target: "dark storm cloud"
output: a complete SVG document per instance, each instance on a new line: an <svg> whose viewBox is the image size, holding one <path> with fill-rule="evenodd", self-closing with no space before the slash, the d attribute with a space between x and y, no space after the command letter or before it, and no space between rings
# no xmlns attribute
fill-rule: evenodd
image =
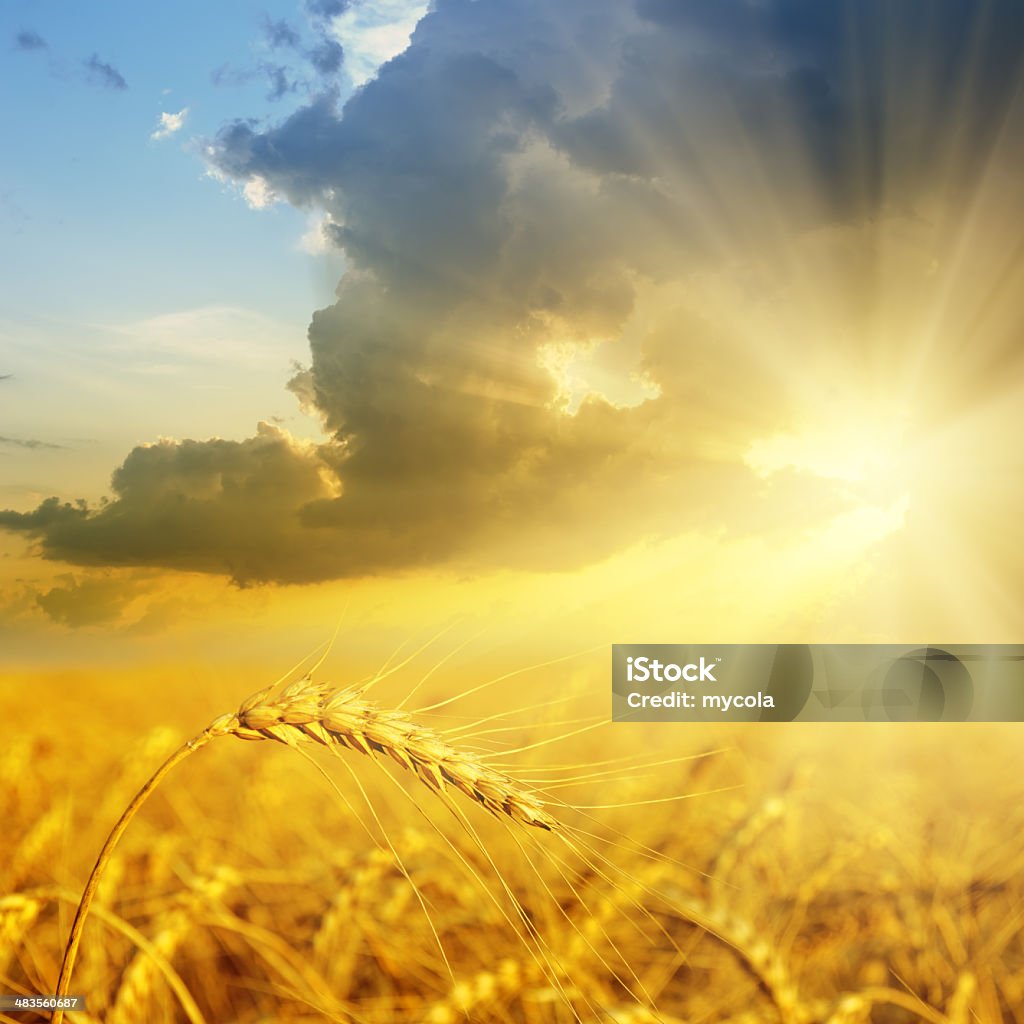
<svg viewBox="0 0 1024 1024"><path fill-rule="evenodd" d="M480 287L517 241L511 206L525 199L527 217L548 200L543 183L517 193L509 173L509 155L541 140L565 154L573 165L596 176L599 194L588 197L589 223L572 225L571 239L598 242L625 200L669 218L681 231L674 244L685 255L705 255L701 220L721 237L749 229L748 195L765 190L799 224L872 214L884 180L895 187L889 200L911 199L945 154L947 173L976 171L1015 94L1024 40L1024 7L996 5L985 21L976 5L783 3L643 4L631 23L627 6L448 1L420 23L413 45L338 111L329 96L315 99L278 126L259 130L244 122L228 127L218 139L215 161L221 171L240 180L259 175L295 205L324 207L338 226L333 236L351 260L404 291ZM548 232L533 224L536 258L564 247L563 223ZM627 227L614 255L634 263L648 244ZM957 152L948 155L953 91L971 108L957 124Z"/></svg>
<svg viewBox="0 0 1024 1024"><path fill-rule="evenodd" d="M321 93L276 125L227 124L210 146L216 172L242 183L257 179L297 207L326 214L326 229L348 263L333 305L314 314L309 330L312 363L292 383L335 437L313 451L268 428L248 442L185 442L135 449L114 476L114 501L95 509L46 501L32 513L0 515L0 524L35 536L48 556L74 562L164 566L230 574L240 581L301 582L471 557L523 566L576 565L642 539L713 523L716 529L796 528L794 507L818 514L837 498L821 482L789 481L807 500L784 499L742 465L743 448L786 418L785 370L822 344L795 315L777 353L753 349L732 316L747 290L764 306L787 290L796 237L817 228L815 260L846 268L837 278L870 286L873 220L937 195L954 211L1020 117L1011 117L1024 35L1016 7L918 4L725 1L707 4L524 0L440 0L416 30L412 44L340 107L334 93ZM619 377L643 379L656 397L629 409L591 395L571 417L549 362L552 348L618 350L629 335L636 352ZM691 280L725 272L741 274L734 293L702 297ZM857 322L866 290L839 296ZM309 11L328 18L338 5L317 3Z"/></svg>
<svg viewBox="0 0 1024 1024"><path fill-rule="evenodd" d="M47 48L47 42L37 32L30 30L22 30L15 35L14 42L14 49L21 51L35 51Z"/></svg>
<svg viewBox="0 0 1024 1024"><path fill-rule="evenodd" d="M757 3L734 0L711 4L681 4L666 0L638 0L638 13L658 30L645 39L617 82L603 120L596 114L595 132L629 124L633 133L683 139L689 135L686 95L711 92L736 112L753 153L781 180L788 168L778 151L783 140L796 141L811 162L833 213L869 215L880 202L911 202L940 160L953 162L945 170L951 187L958 188L986 162L988 150L1015 100L1024 64L1024 6L1016 4L979 4L966 0L935 4L920 0L894 5L883 0L844 0L823 4L810 0ZM651 79L677 83L672 92L682 100L682 112L649 102L658 92L650 88ZM622 155L622 146L610 146L605 156Z"/></svg>
<svg viewBox="0 0 1024 1024"><path fill-rule="evenodd" d="M89 59L83 62L88 72L91 81L106 88L117 90L127 90L127 82L121 73L109 63L100 60L94 53Z"/></svg>
<svg viewBox="0 0 1024 1024"><path fill-rule="evenodd" d="M498 207L506 191L504 159L534 123L550 117L555 98L548 88L526 86L513 72L488 57L472 53L441 61L422 51L395 58L380 79L369 84L339 117L332 96L322 96L274 129L261 133L245 122L227 127L218 141L219 170L241 180L259 174L280 194L299 206L325 205L344 223L336 238L355 262L422 290L431 279L467 274L467 287L497 257L504 229Z"/></svg>

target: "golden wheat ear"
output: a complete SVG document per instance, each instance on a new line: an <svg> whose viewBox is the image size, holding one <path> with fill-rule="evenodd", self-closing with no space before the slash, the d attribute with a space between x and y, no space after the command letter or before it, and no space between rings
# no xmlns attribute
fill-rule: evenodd
<svg viewBox="0 0 1024 1024"><path fill-rule="evenodd" d="M237 715L222 722L222 727L244 739L257 740L269 739L290 745L307 740L337 751L346 748L368 755L382 754L416 775L428 788L441 793L450 785L495 815L508 817L521 824L555 832L561 827L535 792L509 776L483 763L473 752L452 745L440 734L417 724L406 714L362 699L356 689L332 690L311 680L301 680L272 700L265 700L261 692L243 703Z"/></svg>
<svg viewBox="0 0 1024 1024"><path fill-rule="evenodd" d="M247 740L274 740L293 747L308 740L339 753L346 748L371 756L377 754L388 756L437 793L444 793L448 786L460 791L494 815L505 816L521 824L549 831L558 831L562 828L533 790L528 789L509 776L482 763L472 752L453 746L438 733L415 724L407 714L363 700L356 689L339 689L314 681L308 674L272 697L277 684L263 689L243 701L236 713L219 716L204 731L177 749L151 776L128 805L104 843L88 879L71 928L56 989L57 996L67 995L84 925L99 882L120 839L140 807L173 767L216 737L231 735ZM55 1009L50 1024L63 1022L63 1009Z"/></svg>

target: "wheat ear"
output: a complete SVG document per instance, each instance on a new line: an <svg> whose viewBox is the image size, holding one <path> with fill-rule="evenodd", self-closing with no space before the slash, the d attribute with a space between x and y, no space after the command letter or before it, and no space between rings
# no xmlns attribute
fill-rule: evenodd
<svg viewBox="0 0 1024 1024"><path fill-rule="evenodd" d="M439 734L414 723L408 715L363 700L359 689L335 689L306 677L272 698L274 685L246 699L236 713L219 717L201 733L173 752L135 795L105 841L86 884L66 945L55 995L66 996L85 922L102 875L126 828L144 802L174 766L218 736L233 735L246 740L274 740L292 746L308 739L336 751L345 747L367 755L384 754L412 772L431 789L441 794L451 785L496 816L505 816L522 824L551 831L561 828L535 793L508 776L484 764L470 752L452 746ZM51 1017L51 1024L62 1024L64 1010L56 1008Z"/></svg>
<svg viewBox="0 0 1024 1024"><path fill-rule="evenodd" d="M546 811L543 801L516 780L484 764L472 752L451 746L440 734L416 724L408 715L362 699L358 689L332 689L306 678L290 686L277 699L268 700L269 690L255 694L240 707L239 712L222 723L231 733L244 739L259 740L270 739L290 745L308 739L331 749L348 748L367 755L384 754L413 773L431 789L442 794L449 785L469 797L496 816L506 816L522 824L551 831L559 830L559 822Z"/></svg>

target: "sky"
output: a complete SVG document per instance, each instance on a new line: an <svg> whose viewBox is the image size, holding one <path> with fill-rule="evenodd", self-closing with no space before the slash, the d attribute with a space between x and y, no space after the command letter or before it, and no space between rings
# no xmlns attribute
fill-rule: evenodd
<svg viewBox="0 0 1024 1024"><path fill-rule="evenodd" d="M1024 11L1013 4L723 0L718 4L608 0L287 0L145 7L134 4L6 3L0 17L5 155L0 175L0 580L0 636L11 660L109 658L140 643L204 652L257 631L260 652L321 640L345 614L368 644L393 642L453 619L551 651L614 641L1009 642L1021 639L1024 352L1021 342Z"/></svg>

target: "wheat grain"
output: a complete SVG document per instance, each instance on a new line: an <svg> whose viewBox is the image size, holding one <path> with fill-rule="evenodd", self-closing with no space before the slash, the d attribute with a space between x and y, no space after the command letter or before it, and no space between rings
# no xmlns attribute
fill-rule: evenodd
<svg viewBox="0 0 1024 1024"><path fill-rule="evenodd" d="M745 819L721 847L710 871L716 899L720 901L728 898L730 891L729 883L736 868L750 849L761 840L765 832L776 822L783 818L787 810L787 802L783 796L776 794L765 800L755 812Z"/></svg>
<svg viewBox="0 0 1024 1024"><path fill-rule="evenodd" d="M348 993L355 967L356 953L361 937L360 929L351 927L360 905L379 897L382 880L398 872L395 856L391 851L374 848L361 862L349 864L346 869L348 876L346 883L339 888L328 910L321 920L312 940L313 963L324 975L338 994Z"/></svg>
<svg viewBox="0 0 1024 1024"><path fill-rule="evenodd" d="M870 1000L859 994L849 994L842 997L838 1002L833 1011L826 1020L825 1024L867 1024L870 1020L872 1005Z"/></svg>
<svg viewBox="0 0 1024 1024"><path fill-rule="evenodd" d="M969 971L962 971L958 977L956 987L950 999L947 1009L947 1016L951 1024L967 1024L971 1016L971 1004L978 987L976 975Z"/></svg>
<svg viewBox="0 0 1024 1024"><path fill-rule="evenodd" d="M421 1011L420 1020L423 1024L455 1024L478 1015L482 1008L509 1002L522 992L524 980L520 963L511 959L505 959L493 970L482 970L465 979L456 981L447 995Z"/></svg>
<svg viewBox="0 0 1024 1024"><path fill-rule="evenodd" d="M5 886L10 892L14 891L41 869L45 870L49 857L56 846L66 819L66 805L62 802L55 803L39 817L16 849L4 880Z"/></svg>
<svg viewBox="0 0 1024 1024"><path fill-rule="evenodd" d="M442 794L449 785L478 803L495 816L505 816L525 825L556 832L560 826L536 794L505 774L487 766L472 752L452 746L440 734L416 724L408 715L362 699L357 689L334 689L306 678L286 688L279 696L271 700L267 690L256 693L241 705L237 714L217 721L212 728L249 740L274 740L291 746L305 739L332 749L347 748L371 756L382 753L417 776L428 788Z"/></svg>

